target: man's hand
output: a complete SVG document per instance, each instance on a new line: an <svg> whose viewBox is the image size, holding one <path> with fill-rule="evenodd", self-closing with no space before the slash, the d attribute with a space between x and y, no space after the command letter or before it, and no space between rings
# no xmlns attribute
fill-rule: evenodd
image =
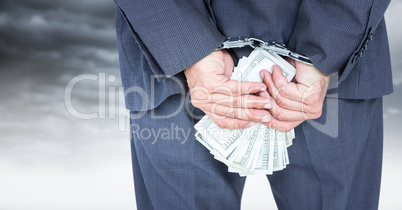
<svg viewBox="0 0 402 210"><path fill-rule="evenodd" d="M190 91L192 104L206 113L219 127L232 129L249 127L256 124L256 122L268 122L272 117L266 109L271 107L269 98L249 94L257 94L262 91L266 91L266 87L263 83L253 82L241 82L230 79L234 66L233 60L229 53L225 50L215 51L184 71Z"/></svg>
<svg viewBox="0 0 402 210"><path fill-rule="evenodd" d="M292 60L292 64L296 69L296 74L294 82L288 82L283 75L281 70L278 66L274 66L273 69L272 74L265 70L260 71L264 82L267 86L270 94L267 93L259 94L271 98L272 108L269 110L273 117L273 119L269 122L264 124L277 130L288 131L292 129L306 120L311 119L316 119L321 116L323 103L329 82L329 76L320 71L313 66Z"/></svg>

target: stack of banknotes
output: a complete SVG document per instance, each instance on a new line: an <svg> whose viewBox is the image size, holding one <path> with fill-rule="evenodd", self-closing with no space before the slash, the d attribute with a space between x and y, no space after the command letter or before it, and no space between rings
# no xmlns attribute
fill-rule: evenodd
<svg viewBox="0 0 402 210"><path fill-rule="evenodd" d="M229 172L238 173L242 176L257 174L271 174L275 171L284 169L289 162L287 147L292 146L292 141L295 137L294 129L289 132L283 132L272 129L260 123L248 128L242 129L221 129L207 116L205 116L194 126L197 131L196 138L200 143L206 147L215 158L227 165ZM268 51L262 48L255 48L248 57L243 57L235 68L231 78L232 80L245 81L262 82L259 72L263 69L271 71L273 65L278 65L282 70L285 77L291 81L296 72L295 68L277 54Z"/></svg>

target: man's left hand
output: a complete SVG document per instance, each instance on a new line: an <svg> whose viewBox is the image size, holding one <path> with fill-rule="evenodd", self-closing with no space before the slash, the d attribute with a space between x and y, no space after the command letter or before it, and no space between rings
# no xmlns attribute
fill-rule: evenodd
<svg viewBox="0 0 402 210"><path fill-rule="evenodd" d="M269 94L267 91L259 94L271 99L272 108L269 111L273 117L269 122L264 124L274 129L284 131L289 131L306 120L311 119L316 119L320 117L322 113L323 102L325 98L329 82L329 76L320 71L313 66L292 60L291 64L296 67L296 76L292 82L288 82L282 71L278 66L274 66L273 69L272 74L266 70L261 71L261 77L268 88Z"/></svg>

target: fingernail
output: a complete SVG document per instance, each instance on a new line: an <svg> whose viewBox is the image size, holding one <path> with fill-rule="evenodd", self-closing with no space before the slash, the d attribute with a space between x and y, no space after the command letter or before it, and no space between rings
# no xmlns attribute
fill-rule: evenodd
<svg viewBox="0 0 402 210"><path fill-rule="evenodd" d="M256 122L250 122L248 125L248 127L251 127L257 124Z"/></svg>
<svg viewBox="0 0 402 210"><path fill-rule="evenodd" d="M262 92L266 90L267 89L264 87L259 90Z"/></svg>
<svg viewBox="0 0 402 210"><path fill-rule="evenodd" d="M263 107L266 109L270 109L271 108L271 104L269 103L268 103Z"/></svg>
<svg viewBox="0 0 402 210"><path fill-rule="evenodd" d="M264 73L262 69L260 72L260 76L262 80L264 77Z"/></svg>
<svg viewBox="0 0 402 210"><path fill-rule="evenodd" d="M269 118L270 117L266 116L262 118L261 121L262 122L269 122Z"/></svg>

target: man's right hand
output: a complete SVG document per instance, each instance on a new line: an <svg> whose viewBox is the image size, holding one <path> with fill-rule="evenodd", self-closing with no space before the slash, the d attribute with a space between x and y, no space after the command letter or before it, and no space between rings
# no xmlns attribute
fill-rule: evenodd
<svg viewBox="0 0 402 210"><path fill-rule="evenodd" d="M271 107L269 99L258 96L259 92L267 90L265 84L256 82L243 82L230 80L234 66L233 60L229 53L225 50L221 50L213 52L184 71L190 91L192 104L203 111L221 128L237 129L249 127L254 125L258 122L270 122L271 116L267 110Z"/></svg>

